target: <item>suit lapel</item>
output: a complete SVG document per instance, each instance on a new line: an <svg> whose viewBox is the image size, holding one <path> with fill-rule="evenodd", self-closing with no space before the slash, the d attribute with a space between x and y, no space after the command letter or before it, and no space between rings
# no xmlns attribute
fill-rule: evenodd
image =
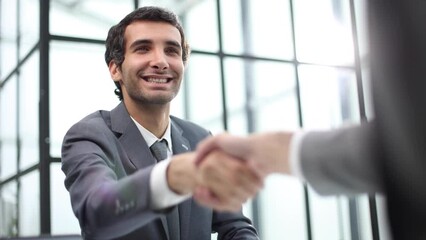
<svg viewBox="0 0 426 240"><path fill-rule="evenodd" d="M120 103L116 108L111 111L111 127L112 131L119 134L119 140L122 146L125 150L127 154L128 158L124 160L123 164L126 169L127 173L129 174L139 169L152 165L156 163L156 161L149 149L146 142L140 133L138 129L128 113L125 107L124 103Z"/></svg>
<svg viewBox="0 0 426 240"><path fill-rule="evenodd" d="M171 119L171 136L173 144L173 154L178 154L186 152L191 151L191 147L188 140L183 136L183 130ZM178 205L180 225L180 239L188 239L189 227L190 223L191 205L192 199L185 201Z"/></svg>

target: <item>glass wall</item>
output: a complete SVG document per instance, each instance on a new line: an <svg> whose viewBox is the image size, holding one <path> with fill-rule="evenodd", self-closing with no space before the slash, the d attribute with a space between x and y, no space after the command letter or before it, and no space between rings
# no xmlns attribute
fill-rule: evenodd
<svg viewBox="0 0 426 240"><path fill-rule="evenodd" d="M204 126L215 134L225 131L240 135L272 130L289 129L329 129L371 117L368 77L366 34L365 4L363 0L171 0L89 0L81 1L59 0L0 0L0 237L80 234L79 225L72 212L68 193L63 184L64 176L60 168L60 155L62 139L70 126L85 116L99 109L110 110L120 103L113 92L115 88L104 60L104 42L108 29L136 7L154 5L166 7L177 13L181 18L193 53L186 67L185 79L178 97L172 102L172 114ZM292 177L275 175L267 177L265 187L255 198L244 205L244 211L253 221L263 240L284 239L313 239L342 240L373 239L373 232L380 231L380 235L387 236L383 198L379 202L378 209L374 198L367 196L351 199L343 197L323 197L314 192L310 186ZM373 228L376 214L380 216L380 229Z"/></svg>

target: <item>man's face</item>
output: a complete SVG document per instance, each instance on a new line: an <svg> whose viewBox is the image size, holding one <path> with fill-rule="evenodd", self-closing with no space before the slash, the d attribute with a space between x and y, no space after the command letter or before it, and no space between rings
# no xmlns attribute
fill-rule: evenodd
<svg viewBox="0 0 426 240"><path fill-rule="evenodd" d="M110 70L113 80L122 82L121 83L124 102L132 101L138 104L168 104L178 93L183 76L184 66L182 59L182 55L181 36L177 28L167 23L162 22L142 21L136 21L126 27L125 34L125 58L120 70L114 63L110 64Z"/></svg>

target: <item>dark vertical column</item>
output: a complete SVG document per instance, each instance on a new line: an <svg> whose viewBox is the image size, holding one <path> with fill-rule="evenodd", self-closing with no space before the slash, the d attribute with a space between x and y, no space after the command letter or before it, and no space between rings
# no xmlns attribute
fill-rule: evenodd
<svg viewBox="0 0 426 240"><path fill-rule="evenodd" d="M0 33L2 33L2 20L0 17ZM1 89L3 85L2 79L0 77L0 92L1 90ZM0 13L2 10L2 1L0 0ZM1 77L2 69L2 64L0 64L0 75ZM0 62L2 61L1 48L0 49ZM1 162L0 164L0 170L1 168ZM0 42L3 41L5 40L0 40Z"/></svg>
<svg viewBox="0 0 426 240"><path fill-rule="evenodd" d="M377 205L376 199L374 195L370 195L369 198L370 216L371 220L371 224L373 240L380 240L379 229L378 218L377 207L376 203Z"/></svg>
<svg viewBox="0 0 426 240"><path fill-rule="evenodd" d="M41 234L51 234L50 203L50 176L49 165L50 167L49 138L50 135L49 130L49 37L49 16L50 0L40 0L40 40L39 44L40 52L40 88L39 97L40 95L39 104L39 136L40 158L39 168L40 174L40 228Z"/></svg>
<svg viewBox="0 0 426 240"><path fill-rule="evenodd" d="M252 72L253 68L253 64L252 60L248 59L244 59L243 65L244 67L244 71L243 75L244 77L245 101L246 99L245 109L247 121L247 129L248 133L252 133L256 131L256 113L252 103L255 97L254 88L254 81ZM243 43L243 55L249 56L252 55L252 41L250 29L250 23L252 19L249 13L250 1L244 0L240 0L241 8L242 27ZM261 198L255 197L252 201L253 224L256 228L261 236L262 233L261 216L262 216L261 211Z"/></svg>
<svg viewBox="0 0 426 240"><path fill-rule="evenodd" d="M221 9L220 0L216 0L217 12L217 19L218 33L219 53L220 73L221 80L222 100L223 118L222 116L223 125L225 130L228 130L227 102L226 95L226 84L224 70L224 58L222 36L222 26L221 13Z"/></svg>
<svg viewBox="0 0 426 240"><path fill-rule="evenodd" d="M296 86L297 104L299 119L299 126L303 128L303 119L301 102L300 85L299 72L298 70L299 62L297 58L297 47L295 26L294 5L293 0L290 0L289 4L290 4L291 27L292 31L292 36L293 48L295 75ZM308 185L304 182L303 189L304 187L305 207L306 212L305 215L306 219L306 223L307 239L312 240L311 212L310 209L309 196Z"/></svg>
<svg viewBox="0 0 426 240"><path fill-rule="evenodd" d="M20 46L21 34L20 26L21 24L20 17L21 13L20 8L20 0L16 2L17 4L17 14L16 18L17 24L16 32L17 36L17 49L16 53L17 57L16 66L17 66L16 77L17 82L16 95L17 96L16 101L17 110L16 115L17 124L16 127L16 131L17 157L16 161L17 167L17 172L18 176L20 172L21 147L20 118L20 66L19 68L20 62L20 52L21 44ZM22 205L20 199L20 195L21 181L18 177L17 184L17 219L16 226L18 235L20 235L20 210Z"/></svg>
<svg viewBox="0 0 426 240"><path fill-rule="evenodd" d="M359 240L360 238L360 231L359 220L358 205L356 199L352 198L350 199L349 200L349 212L350 224L351 236L351 240Z"/></svg>
<svg viewBox="0 0 426 240"><path fill-rule="evenodd" d="M254 81L252 72L253 68L253 64L252 60L245 59L243 64L244 68L244 73L243 75L245 80L244 85L246 101L245 109L247 117L247 129L250 134L256 130L255 113L255 109L253 109L253 104L251 104L253 101L255 96L254 89ZM252 42L250 25L251 19L249 13L250 1L240 0L241 6L242 23L243 47L243 54L246 55L251 56L253 47L252 46Z"/></svg>
<svg viewBox="0 0 426 240"><path fill-rule="evenodd" d="M359 40L356 20L355 11L354 1L350 0L350 9L351 25L352 35L354 46L354 58L356 79L358 96L358 103L361 119L364 120L366 119L365 106L363 93L362 80L362 75L360 61L359 43L358 38ZM351 240L360 240L360 230L359 217L358 204L356 198L349 198L349 216L350 224ZM347 115L342 117L347 119L351 117ZM347 108L347 106L344 107Z"/></svg>
<svg viewBox="0 0 426 240"><path fill-rule="evenodd" d="M359 41L359 36L357 27L356 16L354 0L350 0L350 7L351 23L351 27L354 46L354 53L355 69L357 85L358 94L359 108L360 112L361 120L366 120L365 104L364 99L363 84L362 79L361 62L360 58Z"/></svg>
<svg viewBox="0 0 426 240"><path fill-rule="evenodd" d="M350 5L351 23L354 46L354 51L355 69L357 84L358 96L359 106L361 121L367 121L365 106L364 95L364 91L362 79L362 71L360 54L359 43L359 37L356 19L356 15L355 6L354 0L349 0ZM374 195L369 195L369 206L370 210L371 226L372 230L373 240L380 240L379 236L378 221L376 200ZM358 219L358 214L355 208L356 208L355 203L351 203L350 206L350 214L356 214L356 218L351 215L351 229L352 237L358 236L358 238L354 238L352 239L358 239L360 234L353 231L359 231L359 229L353 229L359 226Z"/></svg>

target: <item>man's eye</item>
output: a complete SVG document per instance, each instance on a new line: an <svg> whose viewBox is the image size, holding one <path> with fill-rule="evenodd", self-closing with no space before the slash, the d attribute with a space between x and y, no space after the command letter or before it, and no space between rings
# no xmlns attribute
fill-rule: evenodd
<svg viewBox="0 0 426 240"><path fill-rule="evenodd" d="M170 49L166 49L166 53L171 54L175 54L180 55L180 50L175 48L168 48Z"/></svg>
<svg viewBox="0 0 426 240"><path fill-rule="evenodd" d="M134 50L137 52L145 52L149 51L149 47L143 46L139 47L138 47Z"/></svg>

